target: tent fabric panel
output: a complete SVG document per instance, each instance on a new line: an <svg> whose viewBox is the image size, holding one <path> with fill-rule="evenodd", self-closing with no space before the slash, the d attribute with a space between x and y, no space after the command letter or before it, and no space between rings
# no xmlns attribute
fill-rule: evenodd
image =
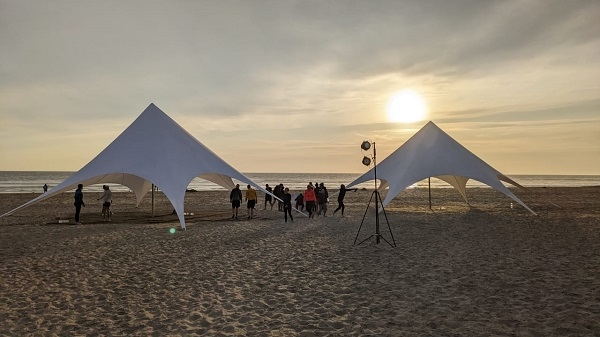
<svg viewBox="0 0 600 337"><path fill-rule="evenodd" d="M445 175L443 176L436 176L435 178L442 180L454 187L459 193L468 204L468 201L466 193L466 185L469 179L470 178L461 177L453 175Z"/></svg>
<svg viewBox="0 0 600 337"><path fill-rule="evenodd" d="M232 179L228 176L214 173L205 173L200 175L199 174L199 178L212 182L226 189L230 190L234 188L235 188L235 184L234 184Z"/></svg>

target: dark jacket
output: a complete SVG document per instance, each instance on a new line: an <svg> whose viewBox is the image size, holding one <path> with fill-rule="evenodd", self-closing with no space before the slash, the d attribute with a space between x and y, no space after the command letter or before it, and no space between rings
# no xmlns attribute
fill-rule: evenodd
<svg viewBox="0 0 600 337"><path fill-rule="evenodd" d="M234 201L237 200L241 201L243 197L242 198L242 193L240 189L236 187L236 188L233 189L230 194L230 201Z"/></svg>
<svg viewBox="0 0 600 337"><path fill-rule="evenodd" d="M283 196L283 202L284 206L287 206L291 207L291 203L292 197L290 193L284 193Z"/></svg>
<svg viewBox="0 0 600 337"><path fill-rule="evenodd" d="M83 199L83 194L82 190L78 188L79 189L76 189L74 196L75 201L74 204L77 205L85 205Z"/></svg>

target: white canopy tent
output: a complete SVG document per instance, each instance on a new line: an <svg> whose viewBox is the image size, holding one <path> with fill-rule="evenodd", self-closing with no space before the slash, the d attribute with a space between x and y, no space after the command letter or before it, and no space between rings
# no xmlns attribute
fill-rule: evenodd
<svg viewBox="0 0 600 337"><path fill-rule="evenodd" d="M509 190L501 181L523 188L522 186L493 168L475 155L447 134L436 125L430 121L414 135L384 160L377 164L377 179L381 180L381 185L377 188L381 190L390 187L382 204L387 205L393 198L413 184L429 177L434 177L444 181L453 186L467 202L466 187L468 179L473 179L485 184L501 192L534 214L532 210ZM374 168L373 168L349 184L348 188L374 179Z"/></svg>
<svg viewBox="0 0 600 337"><path fill-rule="evenodd" d="M186 190L192 180L197 177L210 181L227 189L235 188L232 178L250 185L268 194L268 192L232 167L196 139L156 106L151 103L135 121L116 138L111 144L80 170L46 193L0 216L5 216L62 192L75 189L79 183L86 185L114 183L126 186L135 193L138 204L151 189L153 184L160 188L171 203L178 216L181 228L185 230L184 199Z"/></svg>

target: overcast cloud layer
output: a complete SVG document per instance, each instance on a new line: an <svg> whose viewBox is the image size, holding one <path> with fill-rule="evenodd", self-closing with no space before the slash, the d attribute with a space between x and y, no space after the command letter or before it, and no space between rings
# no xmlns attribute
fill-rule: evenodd
<svg viewBox="0 0 600 337"><path fill-rule="evenodd" d="M0 1L0 170L79 170L116 137L152 102L217 154L242 172L364 172L359 145L364 138L376 141L380 160L398 147L430 119L490 165L507 174L600 174L600 1L111 1ZM396 124L386 121L385 105L392 94L408 87L424 95L429 109L427 120L411 124Z"/></svg>

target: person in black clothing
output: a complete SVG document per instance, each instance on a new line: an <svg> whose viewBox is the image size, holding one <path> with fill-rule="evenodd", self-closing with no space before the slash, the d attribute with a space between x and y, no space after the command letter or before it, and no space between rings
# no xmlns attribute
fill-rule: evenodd
<svg viewBox="0 0 600 337"><path fill-rule="evenodd" d="M276 197L282 200L284 195L284 187L283 183L280 183L280 184L276 186L273 192ZM277 201L278 207L278 211L284 211L283 206L283 202L279 200Z"/></svg>
<svg viewBox="0 0 600 337"><path fill-rule="evenodd" d="M275 185L274 189L273 187L273 192L272 192L276 198L281 198L280 191L280 185L278 184L279 185ZM279 201L277 200L275 201L274 199L273 203L278 202L278 209L279 207Z"/></svg>
<svg viewBox="0 0 600 337"><path fill-rule="evenodd" d="M264 210L266 210L267 204L269 204L272 211L273 205L272 195L265 193L265 197ZM266 184L265 190L271 193L273 193L273 189L268 185L270 184Z"/></svg>
<svg viewBox="0 0 600 337"><path fill-rule="evenodd" d="M304 210L304 196L302 192L295 198L296 204L296 209L302 211Z"/></svg>
<svg viewBox="0 0 600 337"><path fill-rule="evenodd" d="M313 210L314 213L316 214L318 210L318 206L319 188L319 183L316 181L315 180L314 191L315 195L317 199L317 200L314 205Z"/></svg>
<svg viewBox="0 0 600 337"><path fill-rule="evenodd" d="M346 189L344 184L341 184L338 196L338 207L334 210L333 214L335 214L338 210L342 209L341 210L342 217L344 214L344 212L345 206L343 202L345 195L347 191L357 191L357 188L350 189Z"/></svg>
<svg viewBox="0 0 600 337"><path fill-rule="evenodd" d="M320 183L317 192L317 196L318 210L317 214L320 215L322 211L324 217L326 216L328 199L328 192L324 184L325 183Z"/></svg>
<svg viewBox="0 0 600 337"><path fill-rule="evenodd" d="M82 193L83 184L78 184L78 187L75 192L74 196L75 216L75 224L79 225L81 224L80 220L80 216L81 206L85 207L85 204L83 200L83 191Z"/></svg>
<svg viewBox="0 0 600 337"><path fill-rule="evenodd" d="M230 196L230 201L232 205L232 215L231 219L238 219L238 211L241 204L242 198L242 193L239 187L238 183L235 188L231 191Z"/></svg>
<svg viewBox="0 0 600 337"><path fill-rule="evenodd" d="M288 213L292 223L293 221L293 217L291 212L292 206L292 202L291 204L292 197L290 193L289 192L289 188L285 188L282 200L283 198L283 207L284 211L285 221L287 224Z"/></svg>

